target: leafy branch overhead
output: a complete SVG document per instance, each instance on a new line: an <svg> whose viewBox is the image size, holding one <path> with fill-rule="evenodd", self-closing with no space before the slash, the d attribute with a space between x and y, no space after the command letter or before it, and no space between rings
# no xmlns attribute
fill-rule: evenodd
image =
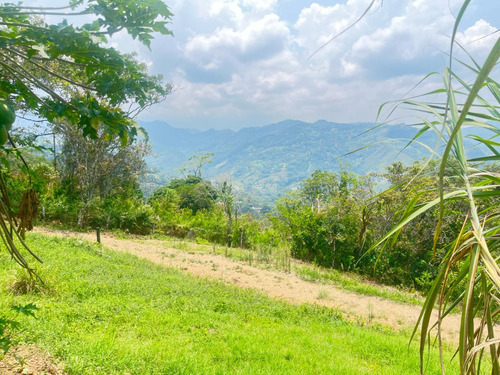
<svg viewBox="0 0 500 375"><path fill-rule="evenodd" d="M133 55L124 54L106 45L110 36L123 30L149 48L154 33L172 34L167 25L172 15L167 6L160 0L147 0L139 2L124 0L105 1L101 0L73 1L62 7L31 7L6 3L0 5L0 98L16 101L24 110L29 110L50 121L63 116L82 130L84 135L97 137L97 128L101 123L107 136L119 135L123 144L130 142L137 133L133 118L143 109L165 98L171 90L170 84L162 84L162 77L148 75L145 66L137 61ZM91 16L93 20L80 26L71 25L67 20L81 16ZM46 23L45 16L60 16L65 18L57 24Z"/></svg>
<svg viewBox="0 0 500 375"><path fill-rule="evenodd" d="M23 241L23 229L30 229L32 219L36 212L38 200L31 184L21 207L16 214L9 198L7 154L14 154L22 160L28 170L28 166L12 139L7 133L17 110L27 111L42 119L55 123L68 123L84 136L96 139L113 140L118 138L122 145L130 144L137 134L137 126L133 119L140 112L151 105L164 99L170 93L171 85L162 83L162 76L149 76L145 65L137 61L133 55L121 53L107 44L115 33L123 31L149 48L154 33L171 35L167 26L172 15L167 6L160 0L146 0L138 2L123 0L68 0L65 5L57 7L36 7L10 3L0 3L0 103L3 107L4 126L0 136L2 146L8 138L12 147L0 147L0 214L0 239L17 262L32 272L16 244L16 237L27 251L39 260L29 249ZM52 16L59 18L60 23L48 23ZM77 27L67 20L76 22Z"/></svg>

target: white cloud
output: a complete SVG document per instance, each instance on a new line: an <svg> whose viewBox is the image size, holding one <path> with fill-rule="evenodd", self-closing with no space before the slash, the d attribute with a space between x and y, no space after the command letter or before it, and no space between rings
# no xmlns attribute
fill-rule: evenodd
<svg viewBox="0 0 500 375"><path fill-rule="evenodd" d="M311 53L325 43L332 37L348 27L350 22L353 22L353 12L349 9L347 5L342 5L338 4L328 7L324 7L314 2L311 6L302 10L294 26L298 33L296 40L297 44Z"/></svg>
<svg viewBox="0 0 500 375"><path fill-rule="evenodd" d="M241 4L246 7L250 7L249 8L258 12L273 12L275 9L277 5L278 1L276 0L242 0Z"/></svg>
<svg viewBox="0 0 500 375"><path fill-rule="evenodd" d="M399 58L403 60L409 60L414 59L423 54L430 54L434 55L439 54L441 49L445 49L449 43L449 34L454 22L454 17L448 10L436 7L432 8L430 4L431 0L420 0L409 3L405 11L402 15L394 16L387 25L382 25L375 28L371 33L367 33L361 37L353 46L353 53L362 57L373 54L391 54L393 58ZM435 4L434 0L431 2Z"/></svg>
<svg viewBox="0 0 500 375"><path fill-rule="evenodd" d="M241 64L252 64L252 61L267 59L282 52L288 43L289 33L288 27L279 18L276 14L269 14L241 28L231 28L225 27L217 28L213 33L197 35L187 41L183 49L185 58L194 65L208 73L219 70L223 70L229 76L241 69Z"/></svg>
<svg viewBox="0 0 500 375"><path fill-rule="evenodd" d="M287 27L284 23L280 21L278 16L274 14L269 14L241 29L236 29L224 27L218 28L211 34L203 34L197 35L186 42L185 51L187 57L196 59L213 53L217 53L222 50L232 54L236 54L240 56L247 55L254 53L258 55L260 49L267 49L267 45L275 45L276 40L280 45L285 43L289 32Z"/></svg>
<svg viewBox="0 0 500 375"><path fill-rule="evenodd" d="M211 17L219 16L225 19L230 21L235 24L239 24L242 20L244 16L243 12L236 1L218 0L211 2L209 11L208 15Z"/></svg>
<svg viewBox="0 0 500 375"><path fill-rule="evenodd" d="M499 35L496 28L483 19L479 19L473 25L462 32L458 32L456 38L457 40L467 51L484 54L490 51Z"/></svg>
<svg viewBox="0 0 500 375"><path fill-rule="evenodd" d="M347 77L349 76L353 76L362 72L362 68L358 65L354 63L344 60L346 59L341 59L341 63L343 75Z"/></svg>
<svg viewBox="0 0 500 375"><path fill-rule="evenodd" d="M159 107L153 108L148 116L160 116L162 112L176 124L209 127L232 127L262 124L285 118L313 121L322 118L334 121L373 121L379 105L383 102L400 98L425 74L431 71L441 71L445 56L440 50L448 50L454 18L446 2L431 0L415 0L387 3L375 7L357 25L328 45L311 59L307 60L308 56L327 41L357 20L369 4L367 0L338 1L335 5L321 5L331 1L318 0L297 12L294 20L287 15L289 22L280 17L280 7L296 0L246 0L172 0L172 11L179 19L174 18L174 30L176 37L161 43L172 43L175 47L163 47L163 61L155 60L154 68L164 64L165 76L181 88ZM481 20L464 26L456 38L466 44L495 29L491 23ZM474 50L484 50L494 37L469 44ZM451 0L451 7L455 10L459 0Z"/></svg>

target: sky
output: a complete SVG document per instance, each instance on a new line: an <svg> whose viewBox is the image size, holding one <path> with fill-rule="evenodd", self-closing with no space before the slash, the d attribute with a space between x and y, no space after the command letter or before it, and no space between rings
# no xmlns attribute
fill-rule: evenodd
<svg viewBox="0 0 500 375"><path fill-rule="evenodd" d="M166 121L172 126L199 129L238 129L243 127L258 126L289 119L313 122L322 119L334 122L375 122L379 106L387 101L400 99L429 72L442 72L447 63L450 37L462 0L378 0L361 21L310 57L331 38L354 23L366 10L372 0L321 0L316 2L296 0L166 0L167 4L174 15L170 27L175 36L157 36L149 50L123 33L114 36L110 44L124 52L136 52L139 59L148 65L151 73L160 74L176 88L167 99L141 114L139 121ZM457 39L477 60L482 61L500 33L489 35L500 27L500 3L496 0L472 0L459 29ZM421 84L413 93L425 92L439 84L438 77Z"/></svg>

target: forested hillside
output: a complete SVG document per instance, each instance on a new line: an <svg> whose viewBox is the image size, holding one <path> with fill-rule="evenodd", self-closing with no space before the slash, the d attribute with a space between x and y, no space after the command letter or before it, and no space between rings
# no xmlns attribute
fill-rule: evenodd
<svg viewBox="0 0 500 375"><path fill-rule="evenodd" d="M297 187L300 181L308 177L317 169L338 172L342 166L346 169L360 175L376 172L380 172L397 160L407 165L428 155L428 150L415 143L405 148L409 140L417 133L418 129L407 125L394 125L384 126L373 129L374 125L369 123L353 123L345 124L320 121L309 123L291 120L281 122L261 127L244 128L238 131L226 130L216 130L200 131L176 128L162 122L145 123L141 124L148 132L155 156L149 159L150 166L168 176L175 176L180 173L175 171L192 155L207 152L213 152L212 163L205 165L203 171L204 176L210 179L214 179L221 175L243 185L246 190L272 201L285 191ZM420 140L431 145L431 134Z"/></svg>

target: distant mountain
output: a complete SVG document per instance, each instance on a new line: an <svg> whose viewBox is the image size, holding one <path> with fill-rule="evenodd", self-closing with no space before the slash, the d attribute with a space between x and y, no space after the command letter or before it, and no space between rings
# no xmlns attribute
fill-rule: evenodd
<svg viewBox="0 0 500 375"><path fill-rule="evenodd" d="M324 121L309 123L292 120L284 121L261 127L245 128L238 131L226 130L213 130L203 131L175 128L163 122L141 123L148 133L156 156L149 161L152 167L170 176L178 175L173 169L180 167L192 155L207 152L214 152L213 162L204 167L203 176L213 180L220 175L230 177L233 182L241 184L247 191L272 200L287 190L296 187L301 180L310 176L316 169L338 171L341 163L349 170L359 174L383 171L385 167L396 161L410 163L429 154L426 149L415 144L405 148L408 142L419 130L414 127L403 125L386 125L373 129L374 125L369 123L335 123ZM431 134L421 139L425 143L434 145Z"/></svg>

